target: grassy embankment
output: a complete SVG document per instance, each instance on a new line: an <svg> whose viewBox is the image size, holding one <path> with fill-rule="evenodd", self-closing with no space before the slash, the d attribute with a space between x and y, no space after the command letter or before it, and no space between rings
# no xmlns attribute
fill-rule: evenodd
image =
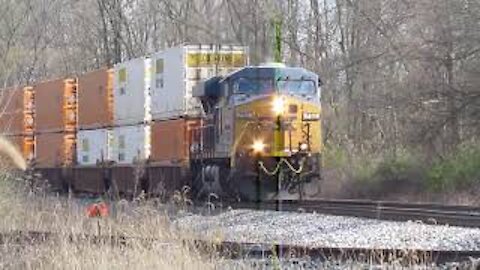
<svg viewBox="0 0 480 270"><path fill-rule="evenodd" d="M24 162L17 150L0 137L0 233L6 233L16 231L31 231L54 232L59 236L43 242L28 245L10 241L0 244L0 269L212 269L222 263L222 259L214 255L206 256L180 237L186 237L185 233L180 234L173 229L166 214L148 202L139 204L120 202L116 203L116 211L106 218L88 218L85 213L85 207L78 200L52 197L40 186L33 185L21 174L14 173L14 167L24 168ZM69 239L69 235L81 235L84 234L121 235L129 238L126 245L99 244L77 239ZM152 245L145 245L141 239L157 239Z"/></svg>
<svg viewBox="0 0 480 270"><path fill-rule="evenodd" d="M19 244L13 241L0 246L0 269L184 269L213 269L223 260L215 255L206 256L187 242L183 242L181 238L186 234L180 234L170 227L170 221L165 213L146 202L139 204L120 202L116 203L116 211L106 218L87 218L85 212L85 207L76 200L64 198L53 198L45 195L41 189L32 190L26 186L21 178L16 178L2 169L0 176L0 232L25 231L31 231L54 232L58 235L47 241L29 245ZM119 235L129 237L125 245L113 245L109 243L95 243L78 238L70 239L69 235L79 236L83 234L94 235ZM154 243L146 245L142 239L155 239Z"/></svg>

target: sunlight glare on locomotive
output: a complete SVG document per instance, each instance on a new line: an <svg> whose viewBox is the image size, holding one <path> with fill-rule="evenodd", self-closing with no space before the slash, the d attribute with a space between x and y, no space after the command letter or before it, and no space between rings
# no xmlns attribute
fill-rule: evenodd
<svg viewBox="0 0 480 270"><path fill-rule="evenodd" d="M272 108L273 112L278 116L284 114L285 108L285 103L284 99L280 96L276 96L273 101Z"/></svg>

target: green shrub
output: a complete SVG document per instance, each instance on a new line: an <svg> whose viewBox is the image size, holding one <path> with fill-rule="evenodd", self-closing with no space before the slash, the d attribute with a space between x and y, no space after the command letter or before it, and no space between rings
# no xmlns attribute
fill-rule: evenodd
<svg viewBox="0 0 480 270"><path fill-rule="evenodd" d="M390 179L394 180L403 179L410 177L409 173L413 170L417 170L419 167L419 163L417 158L407 152L403 152L394 156L390 156L381 162L379 164L376 171L374 176L380 180L383 179Z"/></svg>
<svg viewBox="0 0 480 270"><path fill-rule="evenodd" d="M422 155L420 151L400 149L392 156L387 148L382 152L388 154L366 154L352 153L341 147L326 146L323 157L325 168L338 172L337 177L342 180L341 196L348 197L356 197L374 199L391 199L392 196L413 194L422 195L442 194L459 191L474 191L480 188L480 145L471 143L463 145L449 155L441 159L433 160L429 157Z"/></svg>
<svg viewBox="0 0 480 270"><path fill-rule="evenodd" d="M326 168L344 168L348 163L349 157L347 151L343 148L337 145L325 145L325 146L322 153L322 158L323 166Z"/></svg>
<svg viewBox="0 0 480 270"><path fill-rule="evenodd" d="M465 190L470 188L480 183L480 145L463 145L451 155L448 156L444 159L434 163L427 173L428 177L427 178L428 190L436 192L443 192Z"/></svg>
<svg viewBox="0 0 480 270"><path fill-rule="evenodd" d="M419 192L424 189L423 178L424 180L424 169L418 158L406 151L403 151L394 156L389 155L377 162L358 169L353 176L354 180L355 190L353 195L359 197L372 198L385 198L392 194L401 194L406 193Z"/></svg>

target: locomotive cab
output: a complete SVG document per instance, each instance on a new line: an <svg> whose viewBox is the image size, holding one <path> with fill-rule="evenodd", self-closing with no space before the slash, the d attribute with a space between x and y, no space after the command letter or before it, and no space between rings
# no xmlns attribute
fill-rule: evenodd
<svg viewBox="0 0 480 270"><path fill-rule="evenodd" d="M194 95L201 100L205 114L204 120L192 146L192 166L195 175L194 184L199 193L216 193L225 194L248 200L262 200L283 197L292 198L313 196L319 190L321 143L321 120L320 82L317 75L303 68L289 67L279 64L273 64L253 67L245 67L223 77L214 77L200 84L194 91Z"/></svg>

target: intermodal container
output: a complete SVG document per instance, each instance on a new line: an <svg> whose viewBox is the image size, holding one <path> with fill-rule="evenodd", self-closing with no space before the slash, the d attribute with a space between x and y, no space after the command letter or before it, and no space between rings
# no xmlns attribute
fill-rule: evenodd
<svg viewBox="0 0 480 270"><path fill-rule="evenodd" d="M235 70L248 64L248 54L247 47L241 46L209 45L185 45L177 47L171 48L154 54L151 58L152 64L152 78L150 84L152 102L151 107L152 119L159 120L178 118L184 116L196 117L201 114L201 104L197 98L192 97L192 90L198 82L214 76L225 75Z"/></svg>
<svg viewBox="0 0 480 270"><path fill-rule="evenodd" d="M147 160L150 156L150 150L151 146L150 141L150 133L151 129L149 125L145 125L141 125L127 126L115 127L112 132L111 151L111 157L114 162L118 164L130 164Z"/></svg>
<svg viewBox="0 0 480 270"><path fill-rule="evenodd" d="M24 124L23 131L25 135L28 140L26 141L32 141L31 147L33 147L35 124L35 98L33 87L24 87L23 90L23 114ZM30 147L29 145L28 148Z"/></svg>
<svg viewBox="0 0 480 270"><path fill-rule="evenodd" d="M150 83L150 59L144 58L139 58L115 65L114 70L113 90L114 124L118 126L127 124L131 125L144 123L150 121L151 117L150 106L151 103L150 98L149 81Z"/></svg>
<svg viewBox="0 0 480 270"><path fill-rule="evenodd" d="M30 135L26 135L22 137L23 141L22 148L24 158L29 161L34 159L35 157L35 137Z"/></svg>
<svg viewBox="0 0 480 270"><path fill-rule="evenodd" d="M46 133L36 134L35 139L36 140L35 147L35 152L36 156L35 159L37 167L42 168L46 168L68 166L74 164L76 145L75 134L68 132L58 132L56 133Z"/></svg>
<svg viewBox="0 0 480 270"><path fill-rule="evenodd" d="M6 89L0 90L0 134L7 135L20 135L24 133L24 93L23 89L19 88L10 88Z"/></svg>
<svg viewBox="0 0 480 270"><path fill-rule="evenodd" d="M192 143L193 133L195 129L198 129L200 122L198 119L188 119L183 119L156 121L152 124L151 137L151 160L162 165L173 165L184 164L188 162L191 143Z"/></svg>
<svg viewBox="0 0 480 270"><path fill-rule="evenodd" d="M112 126L113 122L113 70L107 69L101 69L99 70L93 71L78 77L78 125L79 129L92 129Z"/></svg>
<svg viewBox="0 0 480 270"><path fill-rule="evenodd" d="M94 130L82 130L78 131L77 136L77 160L78 164L86 166L91 165L95 165L100 162L108 161L111 159L110 148L109 143L111 134L110 130L106 129L96 129Z"/></svg>
<svg viewBox="0 0 480 270"><path fill-rule="evenodd" d="M51 132L74 131L77 125L76 120L77 105L76 90L76 79L59 79L40 83L34 86L33 90L35 97L35 128L36 132Z"/></svg>

